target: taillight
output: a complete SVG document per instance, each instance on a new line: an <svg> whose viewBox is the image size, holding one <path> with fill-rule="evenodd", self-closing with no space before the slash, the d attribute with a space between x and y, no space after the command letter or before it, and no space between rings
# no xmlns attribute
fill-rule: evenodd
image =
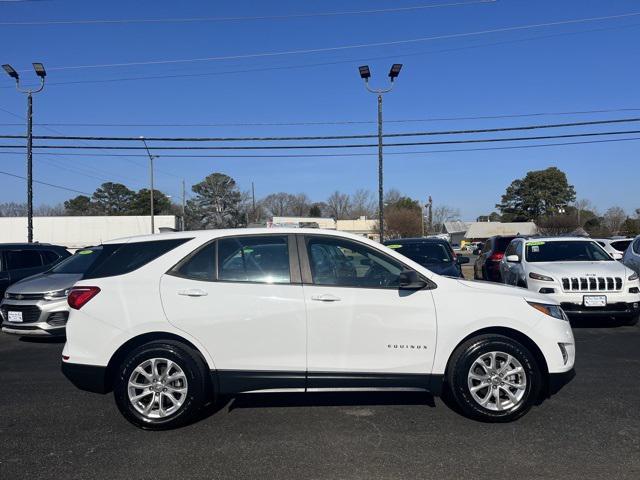
<svg viewBox="0 0 640 480"><path fill-rule="evenodd" d="M495 252L497 253L493 253L489 258L489 261L498 262L500 262L503 258L504 257L504 253L502 252Z"/></svg>
<svg viewBox="0 0 640 480"><path fill-rule="evenodd" d="M95 296L100 292L100 288L93 286L78 286L71 289L68 295L68 303L71 308L79 310L81 308Z"/></svg>

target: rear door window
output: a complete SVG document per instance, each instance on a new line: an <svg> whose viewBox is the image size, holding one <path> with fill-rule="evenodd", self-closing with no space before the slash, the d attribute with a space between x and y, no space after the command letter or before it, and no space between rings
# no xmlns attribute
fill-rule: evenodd
<svg viewBox="0 0 640 480"><path fill-rule="evenodd" d="M216 273L216 242L211 242L198 250L182 261L173 269L169 273L176 276L203 281L214 281Z"/></svg>
<svg viewBox="0 0 640 480"><path fill-rule="evenodd" d="M288 241L288 236L270 235L262 236L244 236L225 238L218 240L218 280L238 282L281 283L291 283Z"/></svg>
<svg viewBox="0 0 640 480"><path fill-rule="evenodd" d="M35 250L14 250L6 252L7 258L7 264L8 270L13 270L31 268L39 267L43 265L43 262L39 251Z"/></svg>

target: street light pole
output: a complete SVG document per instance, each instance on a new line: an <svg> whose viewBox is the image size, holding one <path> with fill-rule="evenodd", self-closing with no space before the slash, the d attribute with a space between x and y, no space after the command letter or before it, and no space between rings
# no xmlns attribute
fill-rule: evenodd
<svg viewBox="0 0 640 480"><path fill-rule="evenodd" d="M152 155L143 136L140 137L144 145L150 160L150 210L151 230L151 234L155 234L154 219L154 172L153 161L157 156Z"/></svg>
<svg viewBox="0 0 640 480"><path fill-rule="evenodd" d="M393 88L395 79L398 77L403 64L393 64L388 75L391 83L389 87L385 89L374 89L370 87L369 82L371 75L369 67L365 65L359 67L359 71L361 78L365 81L365 86L368 91L377 95L378 103L378 182L379 212L378 216L379 228L379 241L384 242L384 197L383 174L383 118L382 114L383 98L383 94L390 92Z"/></svg>
<svg viewBox="0 0 640 480"><path fill-rule="evenodd" d="M33 243L33 158L32 154L33 140L33 121L33 94L37 93L43 90L46 76L46 71L42 63L33 63L33 67L40 80L40 86L36 89L24 89L20 87L20 78L18 73L11 65L5 64L2 67L8 75L16 81L16 87L18 91L27 95L27 218L27 239L28 243Z"/></svg>

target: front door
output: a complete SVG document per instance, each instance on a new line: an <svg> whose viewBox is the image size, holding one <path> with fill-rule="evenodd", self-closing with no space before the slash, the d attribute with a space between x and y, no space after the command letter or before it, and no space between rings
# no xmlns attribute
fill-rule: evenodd
<svg viewBox="0 0 640 480"><path fill-rule="evenodd" d="M405 269L401 262L366 244L339 237L307 235L299 240L308 326L308 387L403 386L427 386L435 351L436 329L436 314L431 291L427 289L415 291L399 289L399 273Z"/></svg>
<svg viewBox="0 0 640 480"><path fill-rule="evenodd" d="M239 235L219 239L203 247L168 274L162 276L161 287L162 302L169 321L204 344L215 364L222 392L275 388L304 388L306 361L306 329L305 306L294 237L287 235Z"/></svg>

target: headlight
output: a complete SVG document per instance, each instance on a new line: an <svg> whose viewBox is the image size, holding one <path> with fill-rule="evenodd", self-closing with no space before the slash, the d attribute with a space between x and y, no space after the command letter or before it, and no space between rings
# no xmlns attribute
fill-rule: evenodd
<svg viewBox="0 0 640 480"><path fill-rule="evenodd" d="M53 291L45 293L43 297L46 300L53 300L62 299L67 297L70 290L71 289L62 289L64 290Z"/></svg>
<svg viewBox="0 0 640 480"><path fill-rule="evenodd" d="M531 306L537 310L545 314L558 319L563 320L568 320L564 312L560 306L556 305L546 304L534 302L526 302Z"/></svg>
<svg viewBox="0 0 640 480"><path fill-rule="evenodd" d="M638 280L639 276L638 273L633 273L632 275L628 277L628 281L633 281Z"/></svg>
<svg viewBox="0 0 640 480"><path fill-rule="evenodd" d="M544 281L553 281L555 280L551 277L532 272L530 272L529 275L529 277L535 280Z"/></svg>

